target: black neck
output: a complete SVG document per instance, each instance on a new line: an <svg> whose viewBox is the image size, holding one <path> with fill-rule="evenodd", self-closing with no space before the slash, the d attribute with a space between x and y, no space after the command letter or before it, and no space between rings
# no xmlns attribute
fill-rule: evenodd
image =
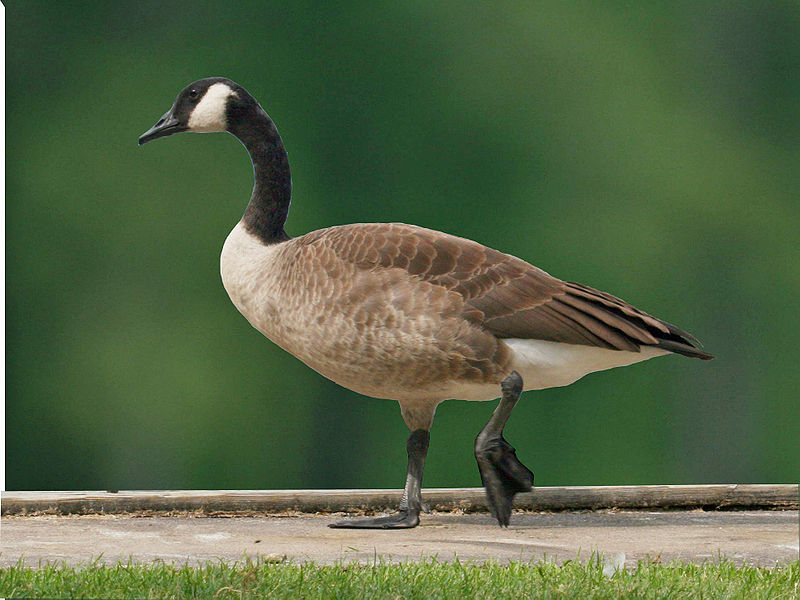
<svg viewBox="0 0 800 600"><path fill-rule="evenodd" d="M276 127L267 114L257 105L243 118L237 120L229 126L229 131L241 141L249 152L254 168L255 183L250 201L244 214L243 221L246 229L266 243L276 243L290 239L284 230L284 225L287 218L291 196L291 179L288 156Z"/></svg>

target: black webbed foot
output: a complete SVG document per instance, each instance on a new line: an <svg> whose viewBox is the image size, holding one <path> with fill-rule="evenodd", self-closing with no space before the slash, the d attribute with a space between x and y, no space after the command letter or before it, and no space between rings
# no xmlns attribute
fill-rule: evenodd
<svg viewBox="0 0 800 600"><path fill-rule="evenodd" d="M502 437L503 428L523 389L522 377L516 372L512 372L501 384L502 396L500 401L488 423L477 437L475 443L475 455L491 511L501 526L508 526L515 493L531 491L534 480L534 474L518 460L515 449Z"/></svg>
<svg viewBox="0 0 800 600"><path fill-rule="evenodd" d="M400 510L393 514L377 517L347 519L335 522L328 525L331 528L364 529L404 529L416 527L419 523L419 510Z"/></svg>
<svg viewBox="0 0 800 600"><path fill-rule="evenodd" d="M414 429L407 440L408 466L405 488L396 513L377 517L347 519L328 524L332 528L363 529L406 529L418 526L420 512L430 512L429 508L422 502L421 491L421 485L425 459L431 435L427 429Z"/></svg>
<svg viewBox="0 0 800 600"><path fill-rule="evenodd" d="M475 452L482 482L485 488L490 508L501 526L508 526L514 497L517 493L531 491L535 475L516 458L515 449L501 436L482 439L480 435L476 441Z"/></svg>

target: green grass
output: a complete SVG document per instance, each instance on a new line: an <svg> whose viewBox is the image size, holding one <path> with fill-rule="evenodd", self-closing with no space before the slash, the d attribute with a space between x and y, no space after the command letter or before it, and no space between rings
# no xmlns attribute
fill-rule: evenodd
<svg viewBox="0 0 800 600"><path fill-rule="evenodd" d="M633 569L606 577L597 558L587 562L569 561L560 567L548 562L474 565L442 562L378 563L374 565L342 564L331 566L292 564L271 564L247 560L234 563L215 563L196 568L159 563L143 565L121 564L107 566L97 563L79 568L50 564L31 569L22 565L0 569L0 597L100 598L211 598L216 599L265 598L422 598L426 600L462 598L620 598L787 599L800 597L800 561L772 569L747 566L739 567L728 561L697 565L680 563L664 564L641 562Z"/></svg>

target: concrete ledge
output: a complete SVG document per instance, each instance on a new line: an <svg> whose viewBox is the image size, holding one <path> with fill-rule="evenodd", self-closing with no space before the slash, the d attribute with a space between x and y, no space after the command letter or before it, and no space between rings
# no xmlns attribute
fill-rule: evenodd
<svg viewBox="0 0 800 600"><path fill-rule="evenodd" d="M798 512L789 510L735 511L638 510L611 511L518 512L512 515L510 528L500 528L490 515L443 513L424 515L418 528L403 530L367 530L329 529L327 525L341 517L332 515L240 516L233 518L186 518L181 515L138 518L138 514L69 516L51 515L3 518L0 568L16 565L19 560L32 567L50 564L88 565L163 561L177 566L239 561L246 556L271 562L331 564L357 562L372 565L376 560L396 562L427 560L474 562L549 561L561 564L567 560L587 560L594 552L633 568L639 560L678 561L702 564L728 558L739 564L756 564L771 567L798 560Z"/></svg>
<svg viewBox="0 0 800 600"><path fill-rule="evenodd" d="M22 515L36 513L75 514L167 513L181 511L209 513L278 513L290 511L308 513L331 512L378 511L398 506L402 490L360 490L286 490L264 491L234 490L184 491L18 491L4 492L1 499L2 515ZM689 509L702 508L708 510L752 509L798 510L798 484L716 484L712 485L680 485L537 487L533 492L517 495L515 508L536 511L563 511L620 508L625 509ZM483 488L439 488L423 490L423 499L433 510L444 511L485 512L487 508Z"/></svg>

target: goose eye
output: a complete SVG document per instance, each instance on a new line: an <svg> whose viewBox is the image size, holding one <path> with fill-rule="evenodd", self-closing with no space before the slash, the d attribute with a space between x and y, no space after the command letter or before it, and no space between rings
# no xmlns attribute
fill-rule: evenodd
<svg viewBox="0 0 800 600"><path fill-rule="evenodd" d="M191 89L189 93L189 97L193 99L196 99L198 96L198 91L195 89Z"/></svg>

